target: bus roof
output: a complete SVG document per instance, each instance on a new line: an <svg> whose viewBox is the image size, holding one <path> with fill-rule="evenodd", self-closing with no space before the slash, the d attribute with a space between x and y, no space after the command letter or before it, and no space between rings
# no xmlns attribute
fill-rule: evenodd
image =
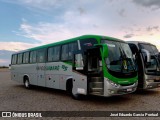
<svg viewBox="0 0 160 120"><path fill-rule="evenodd" d="M148 42L142 41L125 41L128 43L133 43L137 45L140 44L146 44L154 46L157 46Z"/></svg>
<svg viewBox="0 0 160 120"><path fill-rule="evenodd" d="M84 35L77 37L65 40L64 40L57 42L44 45L36 47L21 51L19 51L13 54L15 54L25 52L35 50L46 48L54 46L68 43L76 41L82 39L91 38L104 39L117 41L124 42L124 41L119 39L107 36L97 35Z"/></svg>

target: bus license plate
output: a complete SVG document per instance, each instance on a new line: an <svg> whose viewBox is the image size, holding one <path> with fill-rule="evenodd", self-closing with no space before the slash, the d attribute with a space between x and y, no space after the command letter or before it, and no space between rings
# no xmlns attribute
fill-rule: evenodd
<svg viewBox="0 0 160 120"><path fill-rule="evenodd" d="M127 90L128 92L132 91L132 88L128 88Z"/></svg>

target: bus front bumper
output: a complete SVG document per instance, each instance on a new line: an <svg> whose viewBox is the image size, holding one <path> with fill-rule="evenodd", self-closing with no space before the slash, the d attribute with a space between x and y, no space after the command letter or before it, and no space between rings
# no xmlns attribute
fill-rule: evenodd
<svg viewBox="0 0 160 120"><path fill-rule="evenodd" d="M124 86L115 84L109 80L105 78L104 83L104 96L113 96L126 94L131 93L135 91L136 91L138 84L138 80L137 82L132 84L133 85L126 85Z"/></svg>
<svg viewBox="0 0 160 120"><path fill-rule="evenodd" d="M151 89L160 87L160 76L147 75L146 77L146 81L144 83L143 89Z"/></svg>

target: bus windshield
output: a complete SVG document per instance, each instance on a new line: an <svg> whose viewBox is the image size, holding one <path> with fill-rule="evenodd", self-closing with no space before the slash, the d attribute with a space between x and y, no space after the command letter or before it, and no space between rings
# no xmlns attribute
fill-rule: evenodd
<svg viewBox="0 0 160 120"><path fill-rule="evenodd" d="M144 49L148 50L151 55L151 64L145 66L147 67L145 68L149 69L146 71L150 72L148 71L152 72L156 72L157 70L157 66L159 66L160 68L160 61L158 57L159 57L159 52L157 48L156 47L156 46L148 44L139 44L140 48L140 49ZM143 56L144 60L146 56L144 53Z"/></svg>
<svg viewBox="0 0 160 120"><path fill-rule="evenodd" d="M133 58L133 56L128 44L123 42L112 41L106 40L102 40L102 44L103 43L107 44L108 48L109 52L108 50L109 54L108 57L106 59L106 64L108 69L112 71L117 72L125 73L134 72L136 70L135 65Z"/></svg>
<svg viewBox="0 0 160 120"><path fill-rule="evenodd" d="M139 44L140 48L140 49L144 49L148 50L151 54L153 54L157 55L159 52L157 48L156 47L156 46L149 44Z"/></svg>

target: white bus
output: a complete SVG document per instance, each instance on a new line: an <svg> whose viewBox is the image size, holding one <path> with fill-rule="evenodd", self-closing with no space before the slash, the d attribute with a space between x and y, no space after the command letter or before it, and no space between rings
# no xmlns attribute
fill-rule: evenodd
<svg viewBox="0 0 160 120"><path fill-rule="evenodd" d="M137 81L137 73L135 65L131 51L127 43L121 40L114 38L104 36L92 35L86 35L75 38L41 46L18 52L12 55L11 66L11 79L24 84L27 89L31 85L35 85L40 86L57 89L65 90L69 92L75 99L79 99L83 95L87 95L108 96L125 94L133 92L136 90L138 82Z"/></svg>
<svg viewBox="0 0 160 120"><path fill-rule="evenodd" d="M133 55L135 55L138 66L138 88L144 89L148 89L160 87L160 55L158 50L155 45L152 44L147 42L135 41L128 41L130 47L132 51Z"/></svg>

